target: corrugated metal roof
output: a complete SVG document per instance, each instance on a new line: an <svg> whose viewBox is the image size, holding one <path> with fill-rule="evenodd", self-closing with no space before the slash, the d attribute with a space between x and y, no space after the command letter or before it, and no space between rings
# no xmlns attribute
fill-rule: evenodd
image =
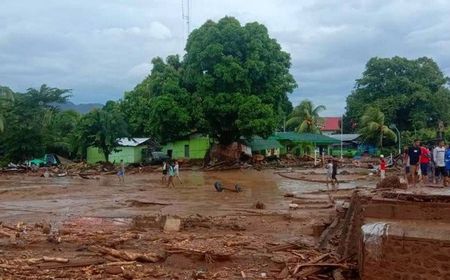
<svg viewBox="0 0 450 280"><path fill-rule="evenodd" d="M359 135L361 134L342 134L342 141L354 141L361 136ZM341 139L341 134L332 134L334 135L329 135L327 136L331 137L340 141Z"/></svg>
<svg viewBox="0 0 450 280"><path fill-rule="evenodd" d="M341 118L339 117L323 117L324 123L321 129L321 131L339 131L340 129Z"/></svg>
<svg viewBox="0 0 450 280"><path fill-rule="evenodd" d="M151 138L119 138L118 140L118 144L121 146L129 146L133 147L138 146L149 140Z"/></svg>
<svg viewBox="0 0 450 280"><path fill-rule="evenodd" d="M248 145L251 147L252 151L260 151L268 149L282 148L282 146L277 140L269 138L270 139L264 139L258 136L254 136L250 141L247 141Z"/></svg>
<svg viewBox="0 0 450 280"><path fill-rule="evenodd" d="M336 139L324 135L318 134L307 133L287 132L276 132L275 134L269 137L269 139L282 140L287 140L295 142L311 143L322 144L329 144L340 143L340 141Z"/></svg>

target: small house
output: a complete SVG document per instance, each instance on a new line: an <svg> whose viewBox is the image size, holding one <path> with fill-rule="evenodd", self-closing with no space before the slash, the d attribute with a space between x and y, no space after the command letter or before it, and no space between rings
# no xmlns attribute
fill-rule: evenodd
<svg viewBox="0 0 450 280"><path fill-rule="evenodd" d="M122 138L118 139L119 147L109 155L109 161L115 163L119 163L121 159L126 163L138 163L142 162L143 150L147 149L150 142L150 138ZM87 162L93 164L93 163L102 162L106 161L102 149L92 146L87 148Z"/></svg>
<svg viewBox="0 0 450 280"><path fill-rule="evenodd" d="M276 140L283 146L280 150L280 154L283 155L289 153L293 153L298 154L302 153L305 154L309 150L314 150L318 147L320 154L323 154L324 150L330 152L330 145L340 143L340 141L325 135L308 133L286 132L277 132L268 138L270 139Z"/></svg>
<svg viewBox="0 0 450 280"><path fill-rule="evenodd" d="M166 153L170 157L173 159L203 159L208 151L210 147L211 143L211 139L207 136L197 135L199 134L194 134L189 136L184 139L182 139L166 143L162 147L162 152Z"/></svg>
<svg viewBox="0 0 450 280"><path fill-rule="evenodd" d="M323 124L320 130L323 135L328 135L337 134L341 132L341 117L324 117L323 120Z"/></svg>

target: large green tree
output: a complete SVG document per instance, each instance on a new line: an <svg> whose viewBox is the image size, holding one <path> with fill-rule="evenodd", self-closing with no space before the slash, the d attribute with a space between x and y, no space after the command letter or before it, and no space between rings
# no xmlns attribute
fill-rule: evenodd
<svg viewBox="0 0 450 280"><path fill-rule="evenodd" d="M77 156L78 139L76 139L77 135L77 125L81 118L80 113L72 110L68 110L66 111L58 111L52 114L51 118L45 126L45 133L44 138L46 145L46 152L50 153L54 153L64 157L73 158Z"/></svg>
<svg viewBox="0 0 450 280"><path fill-rule="evenodd" d="M361 126L359 130L363 138L366 142L375 144L382 148L383 146L383 140L386 139L396 141L397 137L394 131L393 132L385 122L385 117L383 113L379 109L374 107L369 107L366 111L361 118L360 122Z"/></svg>
<svg viewBox="0 0 450 280"><path fill-rule="evenodd" d="M113 103L108 103L101 109L95 109L82 117L78 126L78 138L79 148L84 155L88 146L94 146L101 149L107 162L109 161L109 156L119 145L118 140L119 138L128 137L127 125L121 113L116 111Z"/></svg>
<svg viewBox="0 0 450 280"><path fill-rule="evenodd" d="M293 129L298 132L315 133L320 133L320 128L322 124L322 120L319 113L327 108L323 105L318 105L316 108L310 100L303 100L299 105L295 107L286 123L286 126Z"/></svg>
<svg viewBox="0 0 450 280"><path fill-rule="evenodd" d="M48 130L54 116L58 111L57 104L66 102L71 90L54 88L49 87L44 84L39 89L29 88L26 93L14 93L14 103L5 113L5 120L7 124L4 132L1 136L0 146L4 150L7 160L18 161L25 160L37 156L42 156L46 150L46 142Z"/></svg>
<svg viewBox="0 0 450 280"><path fill-rule="evenodd" d="M176 56L170 56L164 61L160 58L152 59L153 68L150 75L131 92L126 93L121 105L131 128L132 135L151 135L163 142L182 137L194 132L209 134L223 144L227 144L238 139L242 136L250 137L254 135L267 136L273 132L276 127L281 125L284 117L291 112L292 106L286 95L297 86L290 72L290 57L268 33L267 29L259 23L249 23L243 26L235 18L225 17L217 22L209 21L191 33L186 44L186 53L182 61Z"/></svg>
<svg viewBox="0 0 450 280"><path fill-rule="evenodd" d="M386 58L374 58L369 60L361 78L357 79L354 91L348 96L345 120L345 127L346 131L358 129L360 119L368 107L377 107L384 113L387 122L396 124L400 130L410 130L423 128L429 126L435 127L440 119L448 124L450 120L450 92L447 86L449 81L432 59L425 57L412 60L400 57Z"/></svg>
<svg viewBox="0 0 450 280"><path fill-rule="evenodd" d="M8 108L14 100L14 93L10 88L2 86L0 86L0 133L4 131L5 121L5 113L8 109Z"/></svg>

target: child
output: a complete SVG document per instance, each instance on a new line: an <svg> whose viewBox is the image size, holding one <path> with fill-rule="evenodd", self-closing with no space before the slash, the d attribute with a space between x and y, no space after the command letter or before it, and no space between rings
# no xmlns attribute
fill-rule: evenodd
<svg viewBox="0 0 450 280"><path fill-rule="evenodd" d="M331 181L332 184L334 184L332 180L332 177L333 165L331 160L328 160L328 162L325 167L326 169L326 181L327 189L329 185L329 181Z"/></svg>
<svg viewBox="0 0 450 280"><path fill-rule="evenodd" d="M385 177L386 167L386 163L384 157L384 155L380 155L380 177L382 181Z"/></svg>

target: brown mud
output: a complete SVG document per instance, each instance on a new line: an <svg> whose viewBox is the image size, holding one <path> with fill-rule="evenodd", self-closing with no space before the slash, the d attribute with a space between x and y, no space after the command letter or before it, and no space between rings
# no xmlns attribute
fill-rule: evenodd
<svg viewBox="0 0 450 280"><path fill-rule="evenodd" d="M342 185L343 191L328 193L324 184L298 181L280 177L271 170L235 170L218 172L185 171L181 173L182 184L175 180L176 188L168 188L162 185L160 174L156 173L135 174L126 176L124 184L120 184L115 175L102 175L92 180L76 177L46 178L34 177L23 174L0 176L0 279L265 279L282 279L323 276L314 279L332 279L334 268L349 269L348 265L331 251L317 249L316 245L323 230L332 223L336 213L334 203L350 196L351 191L344 190L356 187L355 182ZM220 193L215 191L213 184L219 180L225 186L233 187L238 182L244 190L240 193L225 191ZM263 203L263 209L256 209L257 202ZM294 210L289 206L293 204L298 205ZM284 196L288 193L295 197Z"/></svg>

